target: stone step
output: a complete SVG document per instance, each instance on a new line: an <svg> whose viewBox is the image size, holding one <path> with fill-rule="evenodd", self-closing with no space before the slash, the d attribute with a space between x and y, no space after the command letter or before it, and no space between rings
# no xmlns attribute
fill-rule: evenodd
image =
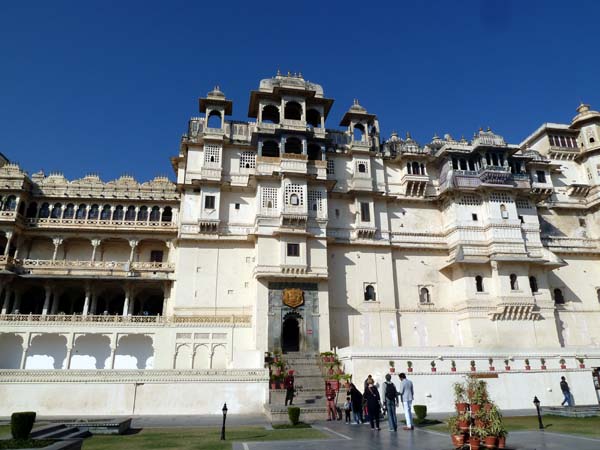
<svg viewBox="0 0 600 450"><path fill-rule="evenodd" d="M32 438L38 438L38 436L56 431L61 430L67 428L62 424L49 424L51 425L47 425L35 428L31 431L30 436Z"/></svg>
<svg viewBox="0 0 600 450"><path fill-rule="evenodd" d="M52 439L57 440L78 439L82 439L92 435L86 430L82 430L75 428L67 427L63 425L63 428L58 429L50 431L40 434L35 437L37 439Z"/></svg>

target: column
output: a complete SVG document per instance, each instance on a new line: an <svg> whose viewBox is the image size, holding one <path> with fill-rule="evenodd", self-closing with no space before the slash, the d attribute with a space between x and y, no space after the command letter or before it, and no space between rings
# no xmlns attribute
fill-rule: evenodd
<svg viewBox="0 0 600 450"><path fill-rule="evenodd" d="M101 239L92 239L91 242L92 247L93 247L92 251L91 262L95 262L96 261L96 257L97 249L101 244Z"/></svg>
<svg viewBox="0 0 600 450"><path fill-rule="evenodd" d="M96 290L92 290L91 295L91 309L90 311L92 315L96 315L97 313L97 295L95 291Z"/></svg>
<svg viewBox="0 0 600 450"><path fill-rule="evenodd" d="M85 296L83 309L82 314L83 316L87 316L89 311L90 301L91 292L91 288L89 284L87 284L85 290Z"/></svg>
<svg viewBox="0 0 600 450"><path fill-rule="evenodd" d="M53 289L53 297L51 310L51 314L53 314L53 315L57 313L59 304L59 294L57 290L58 289Z"/></svg>
<svg viewBox="0 0 600 450"><path fill-rule="evenodd" d="M43 307L42 311L42 315L46 316L50 307L50 302L52 293L52 289L50 285L48 284L47 284L44 286L45 290L45 298Z"/></svg>
<svg viewBox="0 0 600 450"><path fill-rule="evenodd" d="M18 259L20 250L23 245L24 241L24 238L21 236L19 236L17 240L16 251L15 249L14 258L15 260Z"/></svg>
<svg viewBox="0 0 600 450"><path fill-rule="evenodd" d="M2 315L6 315L8 313L8 309L10 305L10 301L12 293L12 289L9 285L5 290L4 295L4 300L1 312Z"/></svg>
<svg viewBox="0 0 600 450"><path fill-rule="evenodd" d="M59 237L55 237L57 238L53 238L54 249L52 261L56 261L58 249L61 244L63 243L63 239Z"/></svg>
<svg viewBox="0 0 600 450"><path fill-rule="evenodd" d="M74 344L74 334L70 334L67 338L67 343L68 341L67 348L67 353L64 366L64 369L70 369L71 358L72 356L72 352Z"/></svg>
<svg viewBox="0 0 600 450"><path fill-rule="evenodd" d="M118 337L116 334L111 335L110 352L110 357L108 369L114 369L115 357L116 350L118 345Z"/></svg>
<svg viewBox="0 0 600 450"><path fill-rule="evenodd" d="M22 346L22 353L19 367L21 370L25 369L27 353L28 351L30 335L29 334L24 338Z"/></svg>
<svg viewBox="0 0 600 450"><path fill-rule="evenodd" d="M15 300L13 305L12 312L14 314L19 314L20 312L20 306L21 302L22 292L21 290L15 290Z"/></svg>
<svg viewBox="0 0 600 450"><path fill-rule="evenodd" d="M12 231L8 231L4 233L7 240L5 249L4 250L4 255L5 257L8 256L9 251L11 242L13 236L13 232Z"/></svg>
<svg viewBox="0 0 600 450"><path fill-rule="evenodd" d="M161 207L159 209L159 222L163 223L162 222L162 221L164 209L165 208Z"/></svg>
<svg viewBox="0 0 600 450"><path fill-rule="evenodd" d="M130 297L131 291L130 287L127 286L125 289L125 297L123 309L122 316L126 316L129 315L130 305Z"/></svg>
<svg viewBox="0 0 600 450"><path fill-rule="evenodd" d="M129 263L131 264L133 262L135 251L139 242L138 240L129 240L129 244L131 248L130 256L129 259Z"/></svg>

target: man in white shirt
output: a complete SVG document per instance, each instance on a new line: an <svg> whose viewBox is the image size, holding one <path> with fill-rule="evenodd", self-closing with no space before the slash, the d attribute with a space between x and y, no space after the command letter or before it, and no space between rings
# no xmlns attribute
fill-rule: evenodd
<svg viewBox="0 0 600 450"><path fill-rule="evenodd" d="M414 397L413 383L407 379L405 373L400 373L399 377L401 381L399 391L400 396L404 409L406 424L403 428L405 430L412 430L414 429L412 421L412 405Z"/></svg>

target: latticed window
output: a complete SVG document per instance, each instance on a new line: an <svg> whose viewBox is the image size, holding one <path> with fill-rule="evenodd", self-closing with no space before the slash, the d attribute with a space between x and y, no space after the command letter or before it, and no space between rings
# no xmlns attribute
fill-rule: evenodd
<svg viewBox="0 0 600 450"><path fill-rule="evenodd" d="M512 203L513 201L511 197L505 193L492 193L490 196L490 200L491 202L502 203Z"/></svg>
<svg viewBox="0 0 600 450"><path fill-rule="evenodd" d="M326 173L332 175L335 173L335 167L334 160L332 159L327 159Z"/></svg>
<svg viewBox="0 0 600 450"><path fill-rule="evenodd" d="M471 205L469 206L477 205L481 205L482 201L480 197L475 195L466 194L466 195L461 196L458 201L459 205Z"/></svg>
<svg viewBox="0 0 600 450"><path fill-rule="evenodd" d="M517 199L516 202L516 207L519 209L531 209L532 207L532 205L528 200L524 199Z"/></svg>
<svg viewBox="0 0 600 450"><path fill-rule="evenodd" d="M261 193L262 191L261 198L261 205L263 209L277 209L278 188L269 187L263 187Z"/></svg>
<svg viewBox="0 0 600 450"><path fill-rule="evenodd" d="M213 144L205 144L204 147L204 160L205 162L216 163L220 163L220 146Z"/></svg>
<svg viewBox="0 0 600 450"><path fill-rule="evenodd" d="M369 169L368 167L369 165L367 160L356 160L355 163L355 173L363 173L367 174L369 173Z"/></svg>
<svg viewBox="0 0 600 450"><path fill-rule="evenodd" d="M308 202L309 210L312 211L323 212L323 195L322 191L318 190L308 190Z"/></svg>
<svg viewBox="0 0 600 450"><path fill-rule="evenodd" d="M240 168L244 168L248 169L255 168L256 166L256 154L253 152L242 152L240 155Z"/></svg>
<svg viewBox="0 0 600 450"><path fill-rule="evenodd" d="M300 206L304 205L303 190L303 186L296 184L290 184L285 185L285 204L287 205Z"/></svg>

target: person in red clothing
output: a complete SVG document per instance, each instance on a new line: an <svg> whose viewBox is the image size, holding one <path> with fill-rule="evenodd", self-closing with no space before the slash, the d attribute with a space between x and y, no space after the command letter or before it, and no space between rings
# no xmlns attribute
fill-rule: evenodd
<svg viewBox="0 0 600 450"><path fill-rule="evenodd" d="M336 396L336 392L328 381L326 384L326 393L327 407L328 421L335 420L337 419Z"/></svg>
<svg viewBox="0 0 600 450"><path fill-rule="evenodd" d="M294 379L293 372L294 371L290 370L284 380L284 386L286 390L285 406L288 406L288 402L289 400L289 405L293 405L294 389Z"/></svg>

